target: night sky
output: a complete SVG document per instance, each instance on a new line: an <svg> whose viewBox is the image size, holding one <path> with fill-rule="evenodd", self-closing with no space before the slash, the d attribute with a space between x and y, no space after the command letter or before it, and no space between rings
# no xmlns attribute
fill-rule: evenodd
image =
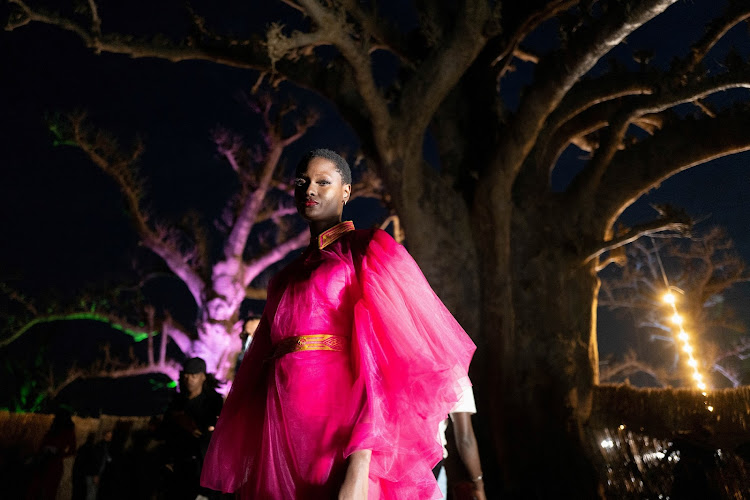
<svg viewBox="0 0 750 500"><path fill-rule="evenodd" d="M45 117L76 110L87 110L91 123L114 133L126 148L137 135L143 138L146 148L140 169L148 181L149 200L154 212L169 220L178 220L188 209L200 212L208 225L219 216L225 199L235 186L233 170L216 155L210 131L220 124L245 135L248 145L258 140L258 121L242 103L240 95L255 83L256 73L201 62L176 63L89 52L75 35L36 23L0 35L1 109L0 228L0 280L33 296L75 297L84 286L104 287L134 280L134 264L161 266L139 243L128 222L117 186L73 147L55 147ZM713 161L672 178L628 210L622 217L624 224L642 222L655 216L649 204L668 202L686 209L703 226L724 225L741 253L750 263L750 196L746 190L750 186L749 153ZM688 42L698 37L705 21L720 11L721 2L699 0L679 3L634 35L612 55L634 67L627 51L647 47L655 49L653 64L665 67L675 55L685 55ZM284 162L292 166L303 151L314 146L356 152L358 141L329 104L314 95L285 84L280 95L295 98L303 109L315 108L322 114L319 122L298 145L286 152ZM132 2L102 9L105 30L164 31L180 35L185 19L169 22L182 2ZM269 21L288 16L293 23L297 15L290 9L264 1L232 6L233 11L206 11L230 31L259 30ZM72 357L81 345L62 329L46 331L34 331L16 348L30 350L45 337L57 351ZM627 325L617 324L605 313L599 328L601 353L623 352L627 345ZM504 87L504 96L511 110L517 105L517 93L531 78L533 66L521 62ZM746 26L739 26L709 56L710 64L718 64L731 44L746 56L750 53ZM361 228L374 224L383 213L374 202L354 201L349 214ZM580 152L570 149L553 175L553 186L561 189L578 169ZM183 298L181 310L173 313L189 321L191 313L189 299L176 280L163 279L160 291ZM750 285L742 284L728 296L750 325ZM551 48L550 25L529 40L538 51ZM737 90L709 100L719 106L749 96ZM396 8L404 26L414 22L408 10ZM133 15L139 5L149 5L149 15ZM206 2L194 2L199 13ZM108 338L107 332L97 331L93 335Z"/></svg>

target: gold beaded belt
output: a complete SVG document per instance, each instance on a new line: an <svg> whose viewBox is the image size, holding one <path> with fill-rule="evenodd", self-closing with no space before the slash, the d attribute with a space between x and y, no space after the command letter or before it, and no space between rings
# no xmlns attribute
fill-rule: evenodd
<svg viewBox="0 0 750 500"><path fill-rule="evenodd" d="M333 351L343 351L349 346L349 339L346 337L328 334L314 334L310 335L303 335L283 339L274 346L271 358L277 358L293 352L318 350Z"/></svg>

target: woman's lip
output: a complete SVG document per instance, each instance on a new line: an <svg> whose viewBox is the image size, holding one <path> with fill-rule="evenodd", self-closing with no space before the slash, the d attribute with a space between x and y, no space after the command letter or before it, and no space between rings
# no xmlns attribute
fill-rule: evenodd
<svg viewBox="0 0 750 500"><path fill-rule="evenodd" d="M318 204L316 201L312 200L308 200L305 202L305 206L314 206Z"/></svg>

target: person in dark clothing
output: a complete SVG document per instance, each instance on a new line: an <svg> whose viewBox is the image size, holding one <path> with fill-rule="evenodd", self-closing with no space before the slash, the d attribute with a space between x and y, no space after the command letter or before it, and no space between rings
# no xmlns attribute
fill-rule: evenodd
<svg viewBox="0 0 750 500"><path fill-rule="evenodd" d="M56 413L50 428L43 438L37 459L36 468L26 496L27 500L47 499L55 500L64 469L63 460L74 455L76 451L76 443L75 426L72 420L70 412L64 409L60 409Z"/></svg>
<svg viewBox="0 0 750 500"><path fill-rule="evenodd" d="M107 467L112 461L112 457L110 448L113 436L113 431L107 431L104 435L102 440L95 444L91 454L91 459L85 472L86 480L86 492L87 490L86 500L96 500L98 497L98 492L100 487L101 479L104 474Z"/></svg>
<svg viewBox="0 0 750 500"><path fill-rule="evenodd" d="M110 452L110 446L112 439L113 431L107 431L104 435L102 440L95 442L95 433L90 433L85 444L79 448L73 468L73 500L96 500L101 478L107 466L112 460Z"/></svg>
<svg viewBox="0 0 750 500"><path fill-rule="evenodd" d="M166 442L168 477L166 499L192 500L200 497L211 498L215 495L209 490L200 487L199 483L203 459L207 450L213 430L223 405L223 397L207 385L206 362L200 358L191 358L184 363L180 379L180 391L168 407L164 417L164 435Z"/></svg>

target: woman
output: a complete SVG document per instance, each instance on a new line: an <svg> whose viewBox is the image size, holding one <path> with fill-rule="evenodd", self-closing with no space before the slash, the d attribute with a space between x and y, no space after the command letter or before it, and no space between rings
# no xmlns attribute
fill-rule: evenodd
<svg viewBox="0 0 750 500"><path fill-rule="evenodd" d="M298 211L310 225L311 246L269 282L267 302L251 346L242 363L219 420L203 467L202 484L217 490L240 493L241 499L423 499L441 498L431 469L442 456L437 434L438 425L458 399L475 346L433 292L407 251L382 230L355 231L352 222L341 222L342 211L351 193L351 172L345 160L330 150L314 150L307 154L297 168L295 199Z"/></svg>

